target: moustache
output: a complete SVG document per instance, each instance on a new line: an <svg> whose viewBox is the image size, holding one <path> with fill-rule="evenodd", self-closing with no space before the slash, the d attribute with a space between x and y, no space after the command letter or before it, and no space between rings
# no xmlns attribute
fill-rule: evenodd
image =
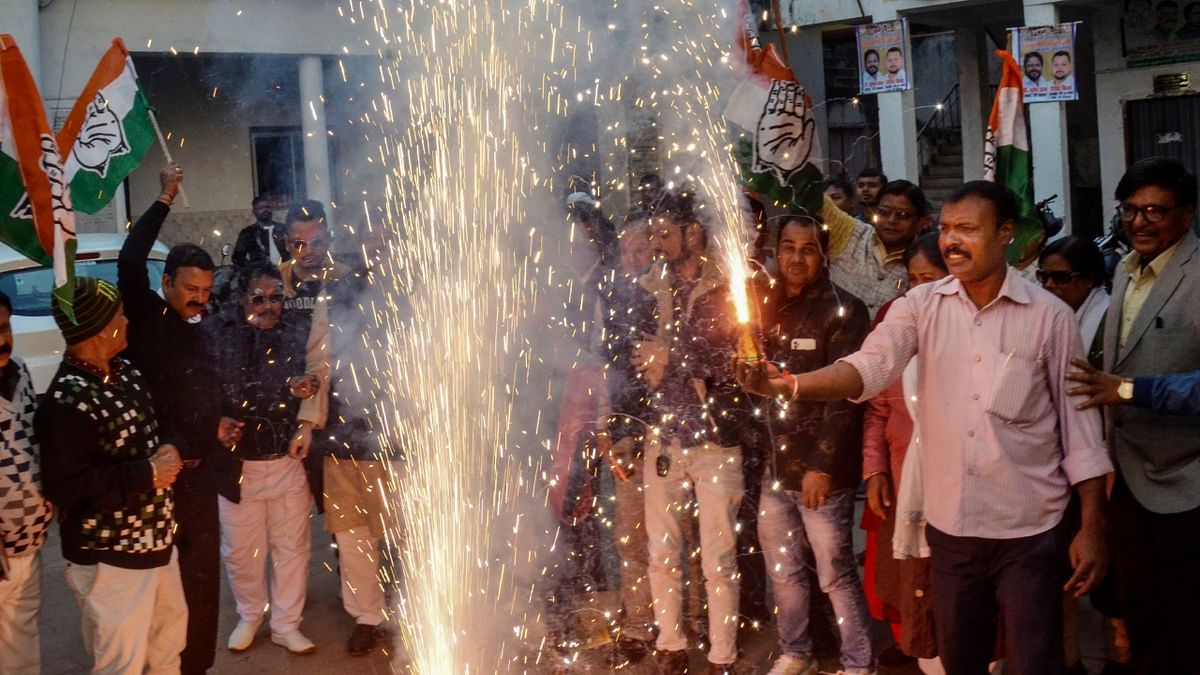
<svg viewBox="0 0 1200 675"><path fill-rule="evenodd" d="M12 353L12 344L4 344L0 346L0 355L7 355Z"/></svg>
<svg viewBox="0 0 1200 675"><path fill-rule="evenodd" d="M968 260L972 258L971 254L965 250L957 246L953 246L946 249L942 252L944 258L952 254L957 254L962 256Z"/></svg>

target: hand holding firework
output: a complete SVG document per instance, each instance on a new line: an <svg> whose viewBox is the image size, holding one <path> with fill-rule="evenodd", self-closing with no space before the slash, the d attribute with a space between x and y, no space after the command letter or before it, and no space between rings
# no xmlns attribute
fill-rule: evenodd
<svg viewBox="0 0 1200 675"><path fill-rule="evenodd" d="M765 396L791 398L792 390L792 385L790 376L772 364L760 358L752 362L739 355L734 359L734 372L736 380L745 391Z"/></svg>

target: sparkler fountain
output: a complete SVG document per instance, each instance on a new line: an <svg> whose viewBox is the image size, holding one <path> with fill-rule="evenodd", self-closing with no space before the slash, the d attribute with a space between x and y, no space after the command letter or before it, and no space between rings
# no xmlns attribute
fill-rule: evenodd
<svg viewBox="0 0 1200 675"><path fill-rule="evenodd" d="M546 216L558 167L547 139L573 104L621 104L621 84L633 77L645 85L634 106L655 111L662 134L659 155L673 185L689 184L702 196L711 221L720 225L714 245L739 303L739 319L750 320L746 291L748 235L738 204L737 174L729 141L718 111L716 75L731 74L729 47L735 24L732 0L666 0L652 7L639 0L611 0L611 9L554 0L405 0L401 2L346 0L342 15L375 30L381 53L380 80L392 93L379 96L367 118L382 135L377 159L387 167L387 211L404 229L394 233L388 276L405 297L406 311L398 300L387 322L388 352L370 375L392 383L394 400L380 402L391 436L400 438L407 456L405 475L399 478L398 503L405 532L396 536L403 590L398 609L403 641L415 672L452 674L530 670L538 665L522 649L539 647L539 577L552 562L555 534L544 515L547 481L538 452L520 444L547 435L540 420L525 426L523 412L545 406L552 392L517 399L542 357L530 329L530 310L556 274L552 261L541 261L539 226L562 215ZM616 18L643 40L640 53L604 52L593 32L611 40ZM586 99L572 87L604 57L615 85Z"/></svg>

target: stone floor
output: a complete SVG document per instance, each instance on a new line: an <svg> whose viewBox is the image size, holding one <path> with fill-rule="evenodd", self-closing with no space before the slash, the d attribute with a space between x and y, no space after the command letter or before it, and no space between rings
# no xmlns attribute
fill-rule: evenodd
<svg viewBox="0 0 1200 675"><path fill-rule="evenodd" d="M298 657L269 642L269 629L264 625L255 644L248 651L235 655L222 646L237 620L227 584L222 580L220 642L213 675L248 675L254 673L295 673L305 675L341 675L403 673L409 672L402 659L379 650L365 657L349 657L344 647L352 626L340 605L334 555L329 536L322 531L319 520L314 519L313 535L314 549L303 631L318 646L315 654ZM89 672L90 662L84 652L79 626L79 611L64 581L60 545L55 531L44 548L44 603L40 621L42 641L43 669L44 675L70 675ZM769 626L743 628L738 642L743 653L737 672L746 674L765 673L776 655L774 629ZM543 653L537 665L527 670L534 673L607 673L604 647L569 655ZM1081 621L1084 662L1091 673L1099 673L1099 615L1085 606ZM655 672L650 660L623 670L632 675L641 675ZM693 672L703 673L705 663L702 651L692 650ZM912 667L879 670L886 675L919 675L919 670ZM837 672L837 661L822 662L821 672Z"/></svg>

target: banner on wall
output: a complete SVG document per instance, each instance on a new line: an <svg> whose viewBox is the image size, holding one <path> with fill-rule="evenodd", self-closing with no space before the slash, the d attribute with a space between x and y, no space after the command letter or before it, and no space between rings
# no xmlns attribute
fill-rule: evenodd
<svg viewBox="0 0 1200 675"><path fill-rule="evenodd" d="M1049 26L1036 26L1011 29L1011 55L1022 66L1024 98L1025 103L1033 103L1078 100L1075 67L1075 47L1076 23L1068 23Z"/></svg>
<svg viewBox="0 0 1200 675"><path fill-rule="evenodd" d="M1137 67L1200 60L1200 2L1173 0L1126 0L1122 18L1122 35L1123 51L1128 67Z"/></svg>
<svg viewBox="0 0 1200 675"><path fill-rule="evenodd" d="M864 25L856 27L860 82L860 93L865 95L906 90L912 87L907 68L909 40L907 18Z"/></svg>

